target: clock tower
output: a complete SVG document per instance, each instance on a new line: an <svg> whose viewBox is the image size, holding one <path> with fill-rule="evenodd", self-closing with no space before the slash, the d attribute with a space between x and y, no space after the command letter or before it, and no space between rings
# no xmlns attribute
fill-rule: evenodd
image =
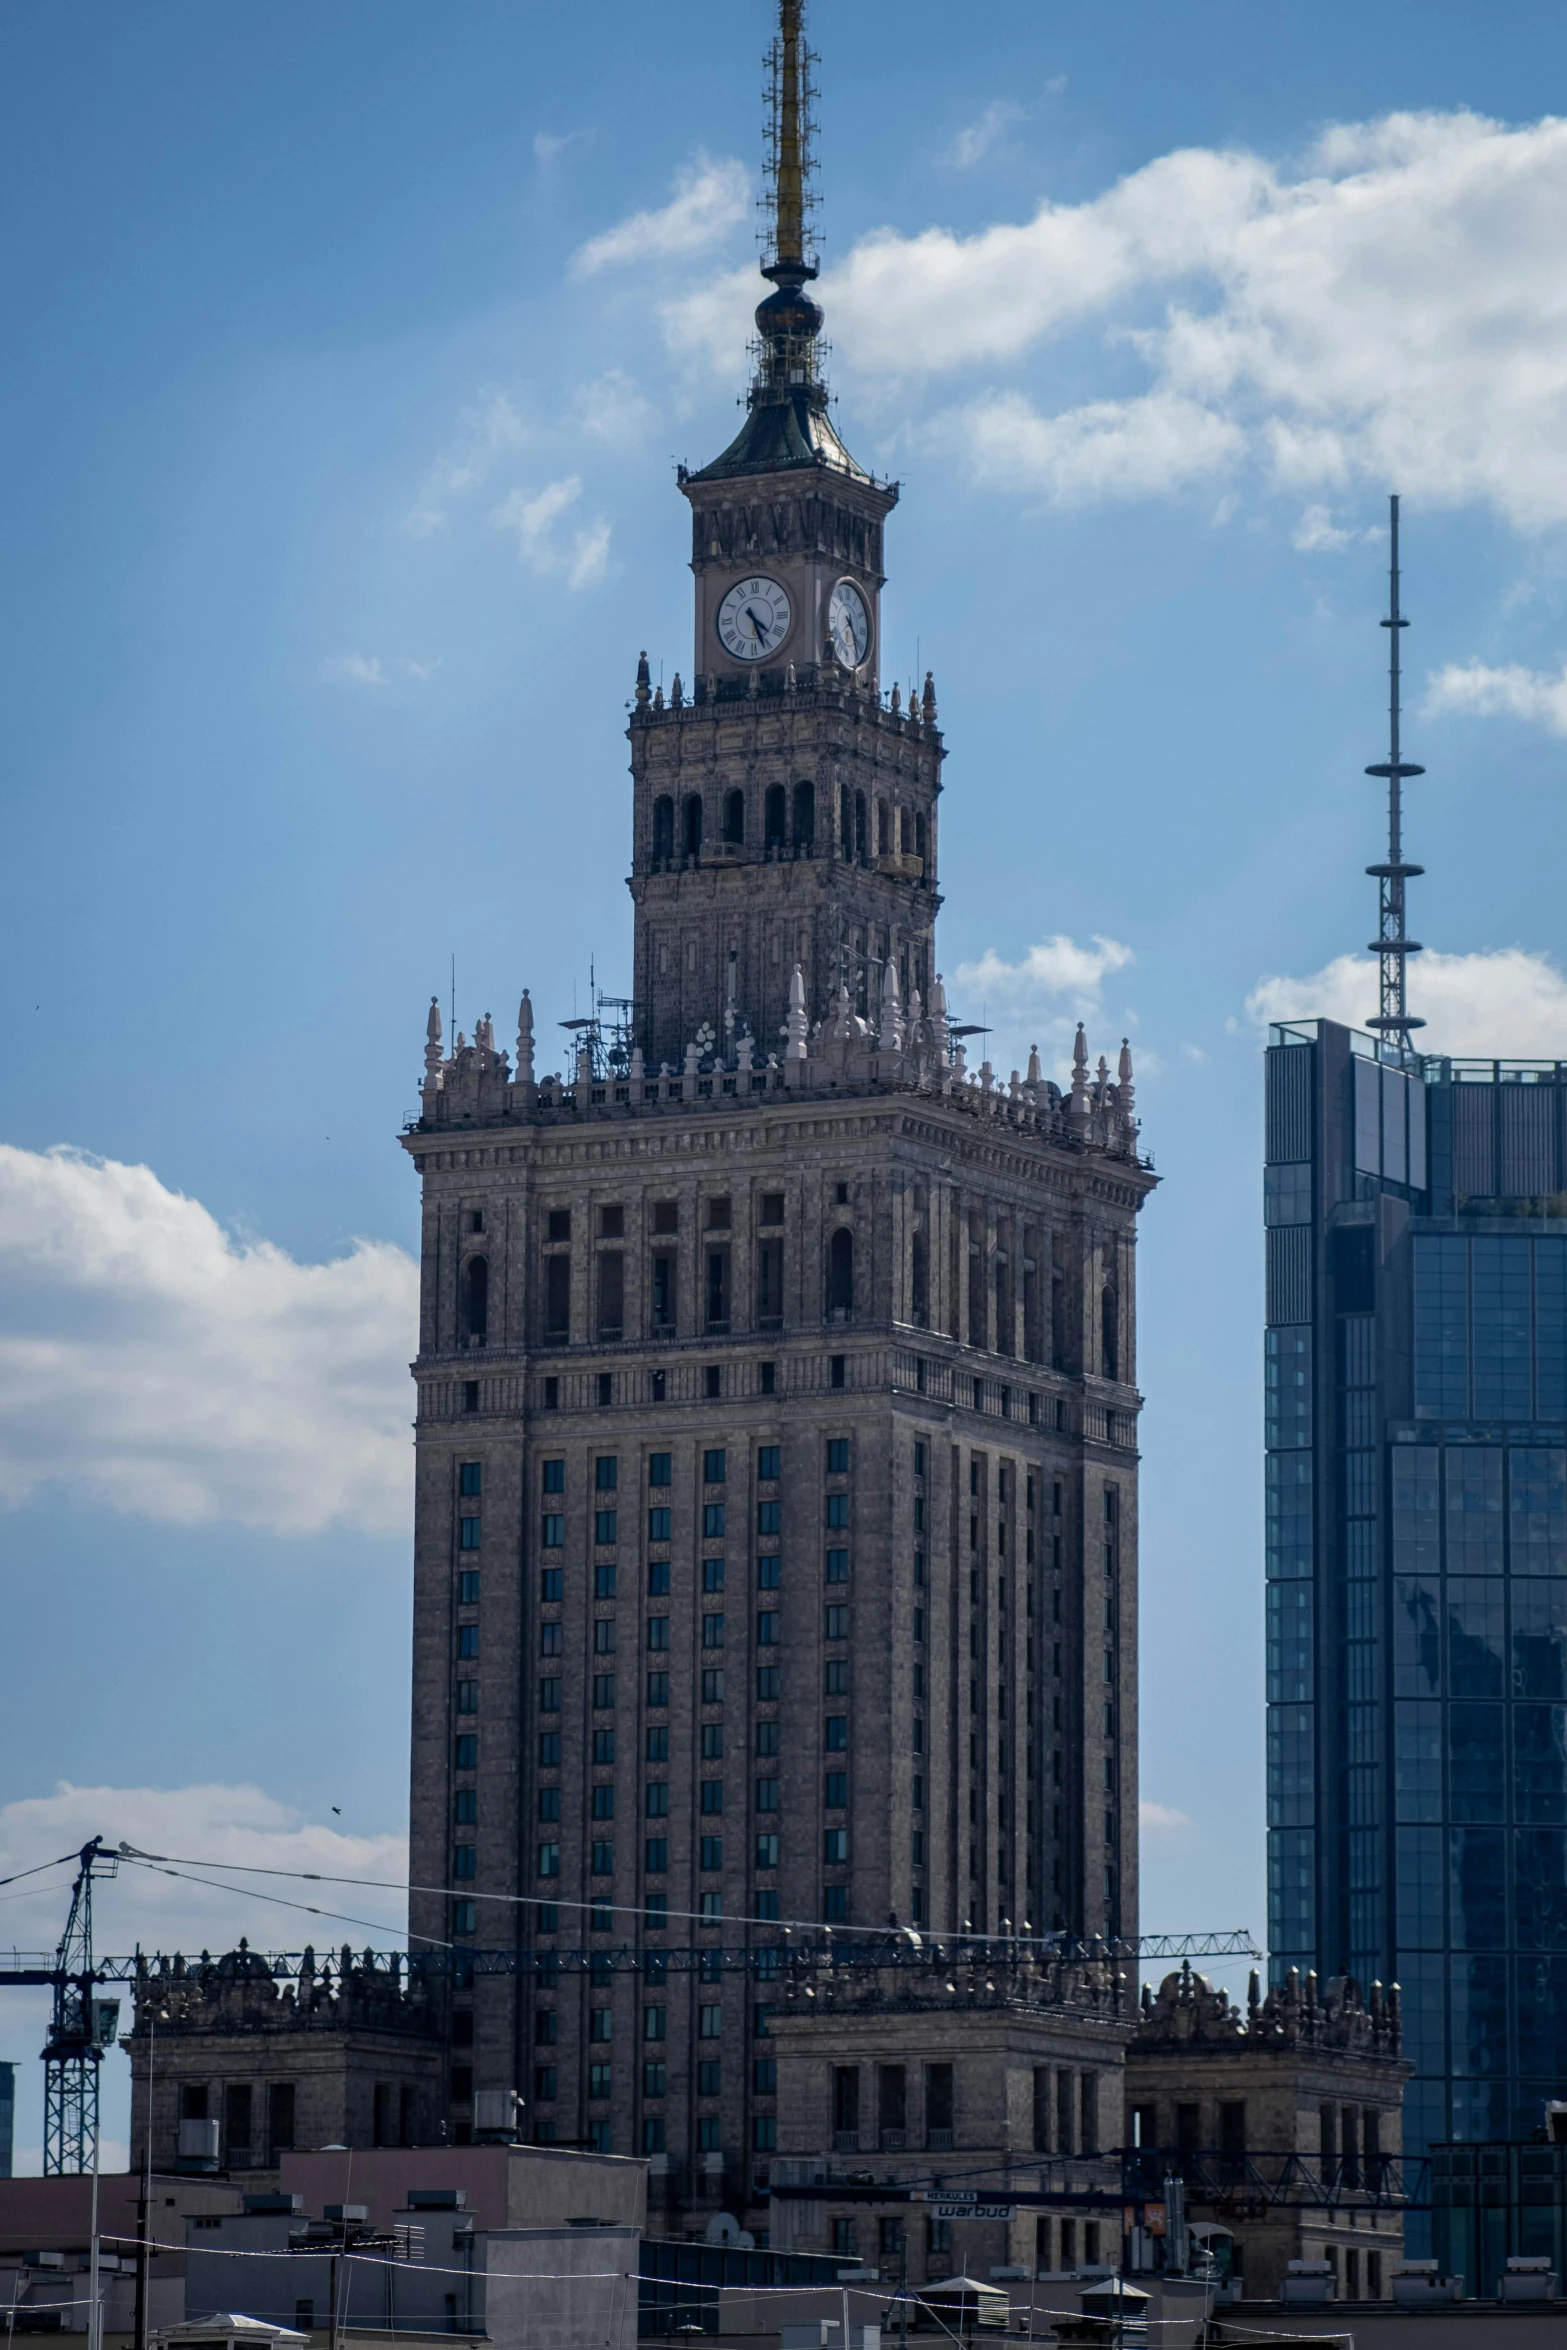
<svg viewBox="0 0 1567 2350"><path fill-rule="evenodd" d="M875 1013L892 967L904 1006L931 1001L941 747L932 680L882 696L883 526L899 492L855 462L833 425L819 359L823 314L809 288L818 273L808 237L809 54L802 43L800 0L783 0L771 59L770 240L746 419L733 443L708 465L678 476L692 513L695 632L691 691L677 678L668 703L642 670L633 714L635 962L640 1044L649 1065L673 1062L704 1023L730 1039L749 1032L759 1064L781 1047L793 969L800 966L810 1026L827 1017L843 988L857 1017Z"/></svg>

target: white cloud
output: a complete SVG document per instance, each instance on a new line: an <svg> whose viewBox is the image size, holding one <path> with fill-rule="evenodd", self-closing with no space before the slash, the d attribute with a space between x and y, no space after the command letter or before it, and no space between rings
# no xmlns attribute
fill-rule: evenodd
<svg viewBox="0 0 1567 2350"><path fill-rule="evenodd" d="M548 169L559 155L574 145L585 140L589 134L581 129L565 134L556 134L540 130L534 135L533 146L536 161L541 168Z"/></svg>
<svg viewBox="0 0 1567 2350"><path fill-rule="evenodd" d="M1448 665L1430 677L1423 707L1426 714L1458 713L1480 717L1504 715L1541 725L1554 734L1567 736L1567 663L1554 677L1515 664L1493 667L1474 661Z"/></svg>
<svg viewBox="0 0 1567 2350"><path fill-rule="evenodd" d="M1113 939L1097 936L1087 945L1059 933L1029 948L1018 962L1008 963L991 947L976 962L959 965L956 978L971 995L977 991L1020 1008L1066 996L1081 1013L1098 1007L1103 978L1128 966L1135 960L1132 949Z"/></svg>
<svg viewBox="0 0 1567 2350"><path fill-rule="evenodd" d="M1191 1825L1189 1816L1179 1810L1144 1797L1139 1804L1139 1822L1143 1830L1156 1832L1184 1829Z"/></svg>
<svg viewBox="0 0 1567 2350"><path fill-rule="evenodd" d="M10 1874L78 1849L94 1835L173 1858L403 1883L407 1874L406 1838L400 1833L353 1834L308 1818L252 1785L197 1784L174 1788L79 1786L61 1781L51 1795L14 1801L0 1808L0 1874ZM95 1893L95 1942L104 1952L225 1950L244 1935L254 1946L297 1949L310 1939L320 1948L349 1939L362 1946L366 1936L345 1920L359 1918L376 1930L378 1948L400 1942L406 1921L406 1897L396 1892L238 1878L232 1887L201 1885L123 1861L115 1878ZM28 1948L56 1940L67 1904L71 1870L41 1878L39 1892L11 1905L4 1938ZM313 1919L287 1902L347 1913ZM257 1899L256 1892L276 1893L281 1901Z"/></svg>
<svg viewBox="0 0 1567 2350"><path fill-rule="evenodd" d="M461 412L452 442L435 461L402 527L407 535L422 539L446 525L452 503L483 484L503 460L528 445L530 429L511 399L496 387L487 387L473 405Z"/></svg>
<svg viewBox="0 0 1567 2350"><path fill-rule="evenodd" d="M198 1202L166 1188L149 1168L103 1161L64 1146L39 1153L0 1145L0 1502L15 1504L48 1487L145 1518L190 1524L227 1520L290 1535L336 1526L404 1532L411 1489L407 1361L416 1341L417 1268L400 1248L362 1240L330 1262L305 1265L267 1242L236 1239Z"/></svg>
<svg viewBox="0 0 1567 2350"><path fill-rule="evenodd" d="M976 121L960 129L940 158L942 162L956 169L970 169L985 159L1026 116L1027 110L1015 100L998 99L991 102Z"/></svg>
<svg viewBox="0 0 1567 2350"><path fill-rule="evenodd" d="M346 682L375 687L383 687L391 683L379 656L366 656L357 652L325 657L320 663L318 673L323 682Z"/></svg>
<svg viewBox="0 0 1567 2350"><path fill-rule="evenodd" d="M607 267L693 253L716 242L747 216L751 185L744 165L732 158L714 159L700 154L676 174L674 197L660 210L638 212L586 242L572 258L572 275L588 277Z"/></svg>
<svg viewBox="0 0 1567 2350"><path fill-rule="evenodd" d="M629 375L616 367L578 390L575 411L584 431L612 445L628 445L640 439L654 419L655 412Z"/></svg>
<svg viewBox="0 0 1567 2350"><path fill-rule="evenodd" d="M1325 504L1315 503L1305 508L1292 535L1292 544L1298 552L1337 552L1350 545L1384 536L1380 527L1348 528L1335 523L1330 509Z"/></svg>
<svg viewBox="0 0 1567 2350"><path fill-rule="evenodd" d="M555 527L575 504L581 495L581 479L572 476L548 484L540 491L514 488L490 518L495 526L515 534L520 559L539 577L563 574L570 588L578 589L595 583L605 575L610 539L609 523L599 520L578 530L563 545Z"/></svg>
<svg viewBox="0 0 1567 2350"><path fill-rule="evenodd" d="M1183 150L1156 158L1097 196L962 235L939 226L868 234L823 283L838 360L884 388L920 374L989 374L937 428L956 445L971 447L981 474L1063 499L1169 492L1248 466L1279 490L1353 500L1391 484L1429 504L1484 503L1528 531L1567 519L1567 278L1560 268L1560 222L1567 205L1567 120L1550 118L1518 128L1457 111L1336 127L1297 168L1241 150ZM732 376L757 292L754 272L738 272L664 307L665 335L683 356L699 350ZM1069 333L1099 338L1104 378L1079 405L1052 407L1041 363L1043 347ZM1325 550L1337 525L1326 510L1304 529L1309 546Z"/></svg>
<svg viewBox="0 0 1567 2350"><path fill-rule="evenodd" d="M1079 1019L1091 1025L1103 1017L1102 982L1136 960L1130 947L1101 935L1084 944L1058 933L1026 950L1017 962L1008 962L990 947L975 961L958 965L948 994L954 1013L969 1018L982 1013L992 1032L976 1041L975 1060L987 1055L999 1070L1024 1066L1031 1046L1038 1046L1051 1073L1064 1082L1070 1075L1071 1049Z"/></svg>
<svg viewBox="0 0 1567 2350"><path fill-rule="evenodd" d="M1428 950L1411 961L1408 985L1410 1009L1428 1023L1415 1039L1421 1049L1463 1056L1515 1058L1567 1058L1567 980L1546 956L1516 947L1461 955ZM1347 953L1307 978L1264 977L1246 1001L1248 1014L1258 1023L1323 1016L1360 1029L1377 1008L1377 977L1373 957Z"/></svg>

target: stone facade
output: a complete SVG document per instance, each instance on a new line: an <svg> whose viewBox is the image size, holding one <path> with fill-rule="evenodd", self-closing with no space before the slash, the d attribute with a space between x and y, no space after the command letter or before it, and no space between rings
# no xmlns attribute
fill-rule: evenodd
<svg viewBox="0 0 1567 2350"><path fill-rule="evenodd" d="M178 2166L181 2122L200 2120L218 2124L217 2164L229 2173L275 2172L283 2152L295 2148L431 2144L444 2123L442 2050L436 2034L439 2015L417 1977L410 1980L394 1960L344 1949L319 1961L306 1951L296 1981L276 1981L266 1960L243 1945L219 1960L176 1958L149 1963L134 1981L135 2027L125 2038L132 2079L131 2142L134 2160L141 2160L150 2123L152 2160L160 2169Z"/></svg>
<svg viewBox="0 0 1567 2350"><path fill-rule="evenodd" d="M1123 2062L1130 2026L1123 1975L1112 1964L1022 1960L962 1946L951 1958L935 1947L896 1969L825 1971L815 1984L797 1978L769 2030L777 2048L779 2158L774 2167L770 2239L775 2248L851 2256L880 2271L884 2282L921 2284L961 2273L984 2279L995 2266L1051 2269L1119 2259ZM948 2185L986 2205L1010 2205L1009 2218L940 2218L896 2188L935 2198L945 2171Z"/></svg>
<svg viewBox="0 0 1567 2350"><path fill-rule="evenodd" d="M1384 2299L1403 2248L1402 2219L1385 2197L1400 2181L1403 2087L1413 2068L1401 2057L1399 1995L1374 1984L1367 1999L1348 1977L1322 1986L1293 1972L1264 1999L1252 1975L1246 2015L1187 1965L1144 1994L1141 2020L1127 2052L1125 2104L1140 2148L1186 2179L1189 2217L1216 2220L1235 2234L1245 2296L1270 2299L1279 2293L1290 2259L1327 2260L1346 2299ZM1315 2179L1325 2188L1322 2205L1270 2203L1268 2185L1289 2176L1300 2194Z"/></svg>
<svg viewBox="0 0 1567 2350"><path fill-rule="evenodd" d="M419 1113L402 1138L422 1183L411 1816L414 1932L488 1957L454 1979L448 2122L465 2133L475 2090L521 2090L535 2136L652 2157L658 2223L699 2228L718 2202L757 2217L778 2122L763 2031L783 1929L886 1925L1136 1934L1136 1216L1155 1179L1139 1149L1129 1054L1093 1073L1081 1032L1068 1091L1040 1071L969 1073L935 962L936 805L945 750L933 689L879 691L882 527L895 493L857 467L829 422L805 261L774 262L746 421L730 450L680 483L692 509L698 661L666 701L641 660L630 723L634 999L614 1035L587 1023L568 1072L536 1078L533 1001L522 998L513 1060L486 1017L448 1051L432 1004Z"/></svg>

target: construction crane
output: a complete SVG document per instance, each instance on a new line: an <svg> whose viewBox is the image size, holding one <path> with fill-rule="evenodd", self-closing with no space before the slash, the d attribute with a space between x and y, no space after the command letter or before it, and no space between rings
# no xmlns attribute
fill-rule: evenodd
<svg viewBox="0 0 1567 2350"><path fill-rule="evenodd" d="M96 1836L75 1855L78 1864L66 1926L50 1964L38 1953L36 1963L18 1953L9 1965L0 1964L0 1983L49 1987L53 1993L51 2021L42 2056L45 2069L44 2175L83 2175L96 2170L99 2126L99 2077L103 2052L117 2037L120 2002L95 1996L103 1972L94 1963L92 1928L92 1881L116 1876L119 1860Z"/></svg>

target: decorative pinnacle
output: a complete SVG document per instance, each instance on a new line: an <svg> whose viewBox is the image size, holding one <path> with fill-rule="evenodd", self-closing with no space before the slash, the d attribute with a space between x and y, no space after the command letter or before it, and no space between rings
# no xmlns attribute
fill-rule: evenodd
<svg viewBox="0 0 1567 2350"><path fill-rule="evenodd" d="M769 193L771 259L763 264L763 274L777 282L799 283L817 275L816 264L807 251L806 218L811 201L808 185L812 162L809 71L811 57L803 39L803 0L779 0L779 32L770 52Z"/></svg>
<svg viewBox="0 0 1567 2350"><path fill-rule="evenodd" d="M1424 767L1402 760L1400 740L1400 631L1409 625L1399 610L1399 497L1390 496L1390 612L1381 625L1389 630L1389 758L1366 768L1365 773L1388 781L1388 861L1365 868L1379 883L1379 936L1368 948L1380 958L1380 1013L1368 1021L1368 1027L1409 1050L1411 1030L1425 1025L1423 1019L1408 1012L1406 1000L1406 958L1423 950L1420 943L1407 938L1405 927L1405 882L1425 870L1404 860L1402 848L1402 781L1425 773Z"/></svg>

